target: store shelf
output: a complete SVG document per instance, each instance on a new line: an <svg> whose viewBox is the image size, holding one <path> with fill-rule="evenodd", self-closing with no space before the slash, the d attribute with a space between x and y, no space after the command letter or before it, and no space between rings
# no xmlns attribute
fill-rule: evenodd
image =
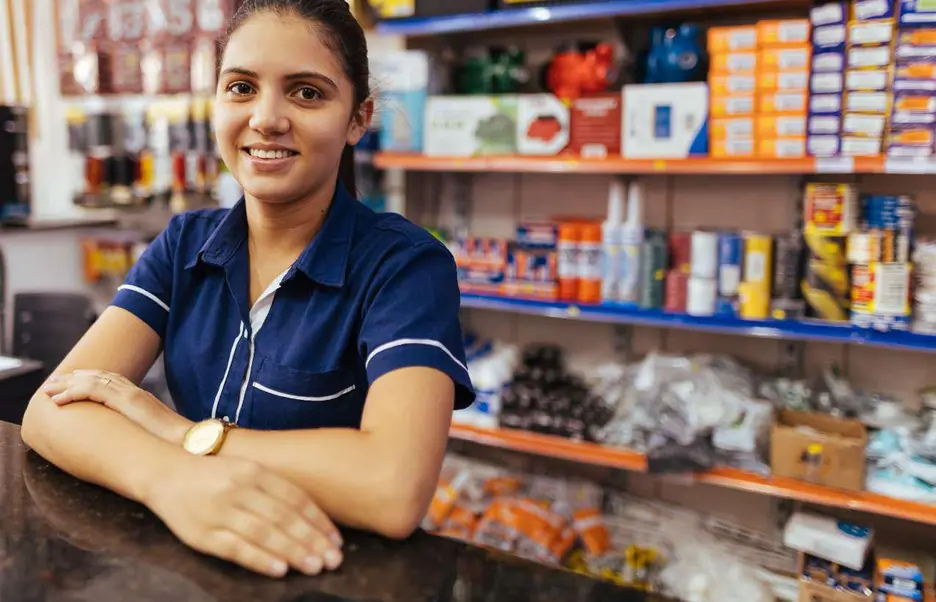
<svg viewBox="0 0 936 602"><path fill-rule="evenodd" d="M936 336L901 332L891 332L883 333L853 328L845 323L841 325L816 321L744 320L733 318L711 317L695 317L683 314L671 314L656 310L641 310L624 306L602 305L574 305L462 293L462 307L502 311L530 315L595 322L693 330L771 339L817 341L929 352L936 352Z"/></svg>
<svg viewBox="0 0 936 602"><path fill-rule="evenodd" d="M759 160L740 160L705 158L640 160L619 158L587 159L568 157L499 156L485 157L432 157L416 154L392 153L377 153L374 162L378 168L430 172L490 172L535 173L620 174L670 174L699 175L720 174L751 175L788 174L792 175L824 173L833 174L860 173L864 174L885 173L931 173L936 167L927 162L896 159L887 160L883 157L763 159Z"/></svg>
<svg viewBox="0 0 936 602"><path fill-rule="evenodd" d="M869 513L928 524L936 524L936 506L896 499L872 493L838 490L784 477L764 477L732 468L718 468L706 473L693 475L693 482L819 505ZM572 441L558 437L505 429L487 429L454 423L450 432L451 437L493 447L636 472L647 472L646 458L641 454L625 449Z"/></svg>
<svg viewBox="0 0 936 602"><path fill-rule="evenodd" d="M385 21L378 24L377 33L386 35L422 36L526 26L548 23L559 23L645 14L655 14L678 11L714 9L732 6L748 6L758 4L783 4L777 0L601 0L590 2L549 7L533 7L438 17L413 18Z"/></svg>

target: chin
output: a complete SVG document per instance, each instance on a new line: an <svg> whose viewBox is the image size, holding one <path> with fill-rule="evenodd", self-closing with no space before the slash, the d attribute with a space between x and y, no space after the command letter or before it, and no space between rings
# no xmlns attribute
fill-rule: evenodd
<svg viewBox="0 0 936 602"><path fill-rule="evenodd" d="M280 204L295 201L299 196L294 188L280 185L256 184L246 183L243 187L245 193L251 197L260 201L268 203L276 203Z"/></svg>

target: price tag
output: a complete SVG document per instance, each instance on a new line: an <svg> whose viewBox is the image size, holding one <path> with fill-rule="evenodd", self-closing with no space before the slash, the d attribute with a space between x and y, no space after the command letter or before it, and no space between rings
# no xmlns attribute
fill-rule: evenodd
<svg viewBox="0 0 936 602"><path fill-rule="evenodd" d="M927 174L936 173L936 164L930 157L888 157L885 161L885 173L892 174Z"/></svg>
<svg viewBox="0 0 936 602"><path fill-rule="evenodd" d="M815 172L821 174L849 174L854 173L854 157L817 157L815 161Z"/></svg>
<svg viewBox="0 0 936 602"><path fill-rule="evenodd" d="M655 160L652 165L652 169L655 171L665 171L667 167L666 161L660 160Z"/></svg>

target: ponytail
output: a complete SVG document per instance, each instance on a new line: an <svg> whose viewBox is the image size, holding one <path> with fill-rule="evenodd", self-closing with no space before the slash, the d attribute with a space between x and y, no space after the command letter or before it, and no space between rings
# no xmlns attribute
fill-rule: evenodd
<svg viewBox="0 0 936 602"><path fill-rule="evenodd" d="M346 145L341 156L338 173L338 181L352 196L357 197L356 181L355 158L354 146Z"/></svg>

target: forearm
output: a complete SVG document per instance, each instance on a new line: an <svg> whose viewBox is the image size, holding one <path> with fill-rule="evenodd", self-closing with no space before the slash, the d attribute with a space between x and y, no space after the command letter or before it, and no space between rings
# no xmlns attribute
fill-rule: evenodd
<svg viewBox="0 0 936 602"><path fill-rule="evenodd" d="M30 402L23 422L22 437L29 446L49 461L77 478L100 485L130 499L145 503L149 488L159 473L177 457L184 458L184 451L155 437L120 414L95 403L75 403L62 407L56 406L43 392L38 392Z"/></svg>
<svg viewBox="0 0 936 602"><path fill-rule="evenodd" d="M230 434L220 454L250 459L303 487L333 520L346 526L370 531L391 537L406 537L419 521L429 500L425 492L434 490L435 482L427 483L413 482L420 478L417 463L409 463L371 433L347 429L328 429L274 432L234 429Z"/></svg>

